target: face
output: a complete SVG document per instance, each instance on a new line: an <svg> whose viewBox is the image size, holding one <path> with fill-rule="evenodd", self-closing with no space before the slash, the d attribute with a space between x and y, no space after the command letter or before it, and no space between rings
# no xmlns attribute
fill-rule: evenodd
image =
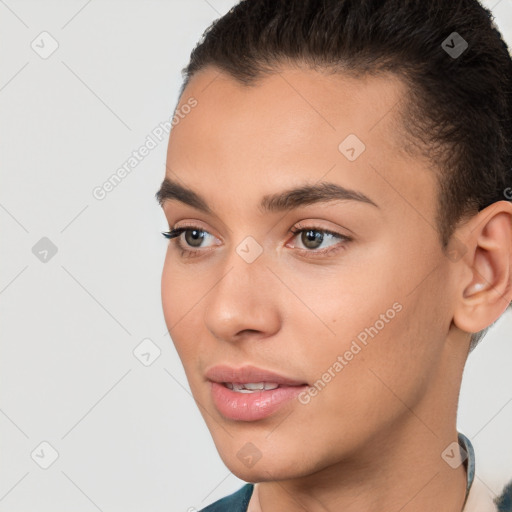
<svg viewBox="0 0 512 512"><path fill-rule="evenodd" d="M179 122L173 127L169 142L166 177L179 186L165 188L163 207L170 229L183 229L180 235L170 240L162 275L162 303L166 323L186 373L193 394L224 463L239 477L250 482L306 476L336 463L357 459L371 446L372 457L376 452L375 443L409 427L411 407L430 407L438 390L436 378L444 364L442 353L451 322L450 297L450 262L442 253L434 223L437 192L433 173L426 161L413 159L401 151L397 125L399 101L406 94L400 81L388 76L360 79L324 75L312 70L284 68L249 88L212 68L205 68L190 81L178 105ZM277 389L230 389L224 383L266 383Z"/></svg>

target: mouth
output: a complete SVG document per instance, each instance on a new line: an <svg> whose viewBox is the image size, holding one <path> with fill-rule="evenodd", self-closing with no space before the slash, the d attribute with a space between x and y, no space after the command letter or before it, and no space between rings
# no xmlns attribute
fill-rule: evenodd
<svg viewBox="0 0 512 512"><path fill-rule="evenodd" d="M218 411L225 419L250 422L261 420L276 413L308 387L307 383L278 374L274 372L251 366L245 366L239 369L227 366L215 366L206 371L206 376L210 382L212 400Z"/></svg>
<svg viewBox="0 0 512 512"><path fill-rule="evenodd" d="M257 383L240 383L224 382L222 384L231 390L236 392L243 393L253 393L259 391L276 389L280 387L280 385L276 383L263 382Z"/></svg>

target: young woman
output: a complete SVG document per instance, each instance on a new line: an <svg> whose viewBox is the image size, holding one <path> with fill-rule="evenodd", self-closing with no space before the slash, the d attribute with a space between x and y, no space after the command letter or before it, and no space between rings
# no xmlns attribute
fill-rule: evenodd
<svg viewBox="0 0 512 512"><path fill-rule="evenodd" d="M487 11L475 0L250 0L240 2L206 31L188 63L169 141L166 177L156 195L168 219L170 240L162 276L162 300L166 323L185 370L194 397L225 465L248 485L203 510L210 511L290 512L295 511L463 512L511 511L510 488L496 497L475 474L475 459L470 439L455 430L458 398L466 356L512 301L512 73L512 63L508 49Z"/></svg>

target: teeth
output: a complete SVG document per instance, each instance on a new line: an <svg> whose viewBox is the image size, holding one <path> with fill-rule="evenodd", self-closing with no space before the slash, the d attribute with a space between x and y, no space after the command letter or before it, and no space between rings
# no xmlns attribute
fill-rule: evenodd
<svg viewBox="0 0 512 512"><path fill-rule="evenodd" d="M243 383L245 384L237 383L225 383L225 386L230 389L237 392L247 393L251 393L255 391L268 390L276 389L280 386L276 383L258 382L260 383Z"/></svg>
<svg viewBox="0 0 512 512"><path fill-rule="evenodd" d="M263 390L264 388L264 383L262 382L260 383L246 383L242 386L249 390Z"/></svg>

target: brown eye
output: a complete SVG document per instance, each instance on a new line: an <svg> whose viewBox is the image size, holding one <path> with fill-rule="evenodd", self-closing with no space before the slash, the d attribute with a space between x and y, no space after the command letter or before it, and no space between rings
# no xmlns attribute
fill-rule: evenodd
<svg viewBox="0 0 512 512"><path fill-rule="evenodd" d="M301 242L309 249L317 249L321 244L323 242L324 236L320 231L316 230L303 230L301 236Z"/></svg>
<svg viewBox="0 0 512 512"><path fill-rule="evenodd" d="M311 257L321 256L335 252L345 246L353 238L318 227L312 226L309 227L297 226L289 230L295 235L300 235L300 243L305 249L300 248L296 249L301 253ZM329 241L335 242L319 250L323 243ZM339 243L335 243L337 239Z"/></svg>
<svg viewBox="0 0 512 512"><path fill-rule="evenodd" d="M182 256L190 257L203 255L212 248L203 248L202 242L209 237L214 237L208 232L201 228L194 226L181 227L175 228L168 232L163 232L162 235L170 240L176 248L180 249ZM180 236L183 234L185 235L184 237Z"/></svg>
<svg viewBox="0 0 512 512"><path fill-rule="evenodd" d="M205 236L204 236L206 232L204 230L192 229L185 229L184 231L185 235L185 239L186 243L192 247L200 247L203 240Z"/></svg>

